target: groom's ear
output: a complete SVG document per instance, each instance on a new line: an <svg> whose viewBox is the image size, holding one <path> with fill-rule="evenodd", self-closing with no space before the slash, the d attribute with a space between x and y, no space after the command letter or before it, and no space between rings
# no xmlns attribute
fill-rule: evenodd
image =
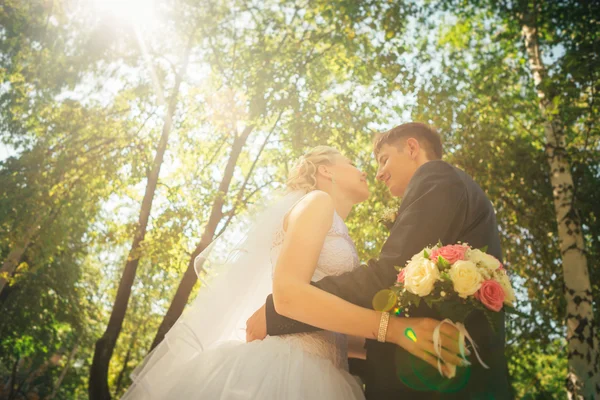
<svg viewBox="0 0 600 400"><path fill-rule="evenodd" d="M419 141L415 138L411 137L406 140L405 145L406 150L408 150L410 157L414 160L418 157L421 147Z"/></svg>

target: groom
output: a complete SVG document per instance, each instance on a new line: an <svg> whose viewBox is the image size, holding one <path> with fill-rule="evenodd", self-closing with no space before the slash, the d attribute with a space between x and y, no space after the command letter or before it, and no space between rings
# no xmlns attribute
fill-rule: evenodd
<svg viewBox="0 0 600 400"><path fill-rule="evenodd" d="M442 161L442 148L439 134L426 124L414 122L398 126L380 135L375 142L374 151L378 164L377 179L383 181L393 195L403 198L396 220L377 260L370 260L367 265L342 275L326 277L313 285L359 306L372 307L372 300L376 293L393 285L397 274L394 266L404 266L413 255L440 241L445 244L467 243L475 248L487 247L487 252L501 260L500 243L494 210L491 203L481 188L463 171ZM368 400L395 399L512 399L504 350L504 323L496 334L492 331L482 312L473 312L466 322L466 328L478 347L480 356L491 369L484 369L472 355L469 359L472 364L470 378L464 387L456 393L440 393L433 391L416 391L407 386L398 378L397 360L409 360L404 350L392 344L368 340L366 344L367 353L366 370L363 377L366 388L365 394ZM276 311L270 294L265 305L248 320L247 340L261 339L267 335L278 335L312 331L319 329L279 315ZM421 306L410 317L442 318L421 302Z"/></svg>

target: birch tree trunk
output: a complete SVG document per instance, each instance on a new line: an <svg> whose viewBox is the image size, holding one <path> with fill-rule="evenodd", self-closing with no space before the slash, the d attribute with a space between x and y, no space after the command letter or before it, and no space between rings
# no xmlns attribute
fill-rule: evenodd
<svg viewBox="0 0 600 400"><path fill-rule="evenodd" d="M566 320L568 352L568 375L566 384L570 399L600 399L600 353L597 330L597 324L594 320L592 293L580 219L574 207L574 188L570 165L566 151L566 141L562 122L556 112L556 106L543 90L546 78L546 71L542 61L535 15L528 12L522 15L522 33L524 37L529 63L539 100L539 106L544 119L546 145L545 150L551 173L550 180L552 185L564 279L564 292L567 308Z"/></svg>

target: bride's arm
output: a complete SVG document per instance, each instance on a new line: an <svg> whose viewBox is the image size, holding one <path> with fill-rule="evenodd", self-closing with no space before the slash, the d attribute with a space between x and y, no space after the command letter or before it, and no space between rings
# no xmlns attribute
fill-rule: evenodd
<svg viewBox="0 0 600 400"><path fill-rule="evenodd" d="M314 191L309 194L292 209L288 217L285 239L275 269L273 287L273 300L277 312L287 317L331 331L376 340L381 316L380 312L360 307L315 287L310 284L326 235L331 226L334 211L333 202L330 196L324 192ZM422 355L426 351L435 355L432 344L428 339L414 342L404 336L404 330L410 327L418 336L421 331L423 337L433 330L432 325L439 322L428 318L391 318L386 339L404 348L437 368L437 359L433 356ZM455 340L448 344L453 353L444 350L443 359L455 365L459 364L460 360L457 356L458 346ZM457 337L456 331L445 325L441 328L448 336Z"/></svg>
<svg viewBox="0 0 600 400"><path fill-rule="evenodd" d="M369 338L376 338L379 322L377 313L350 304L310 285L326 236L332 224L334 212L333 202L330 196L324 192L314 191L309 194L290 211L287 220L286 235L275 267L273 286L273 298L276 311L282 315L332 331ZM341 318L339 316L347 313L353 317Z"/></svg>

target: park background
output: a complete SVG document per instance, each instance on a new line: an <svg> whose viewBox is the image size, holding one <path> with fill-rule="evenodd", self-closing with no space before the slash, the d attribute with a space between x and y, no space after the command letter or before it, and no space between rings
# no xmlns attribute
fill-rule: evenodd
<svg viewBox="0 0 600 400"><path fill-rule="evenodd" d="M505 263L518 296L517 308L528 316L507 319L507 356L515 397L527 399L593 398L600 394L599 350L600 254L600 150L599 100L600 6L597 1L487 0L247 0L3 0L0 4L0 362L0 399L118 399L130 384L129 374L161 339L200 287L192 267L194 257L243 212L282 184L293 160L318 143L336 146L368 174L372 197L354 209L347 222L363 261L376 256L388 232L378 219L394 201L383 185L376 183L371 144L373 134L404 122L424 121L439 129L446 151L444 159L469 172L487 193L497 211Z"/></svg>

